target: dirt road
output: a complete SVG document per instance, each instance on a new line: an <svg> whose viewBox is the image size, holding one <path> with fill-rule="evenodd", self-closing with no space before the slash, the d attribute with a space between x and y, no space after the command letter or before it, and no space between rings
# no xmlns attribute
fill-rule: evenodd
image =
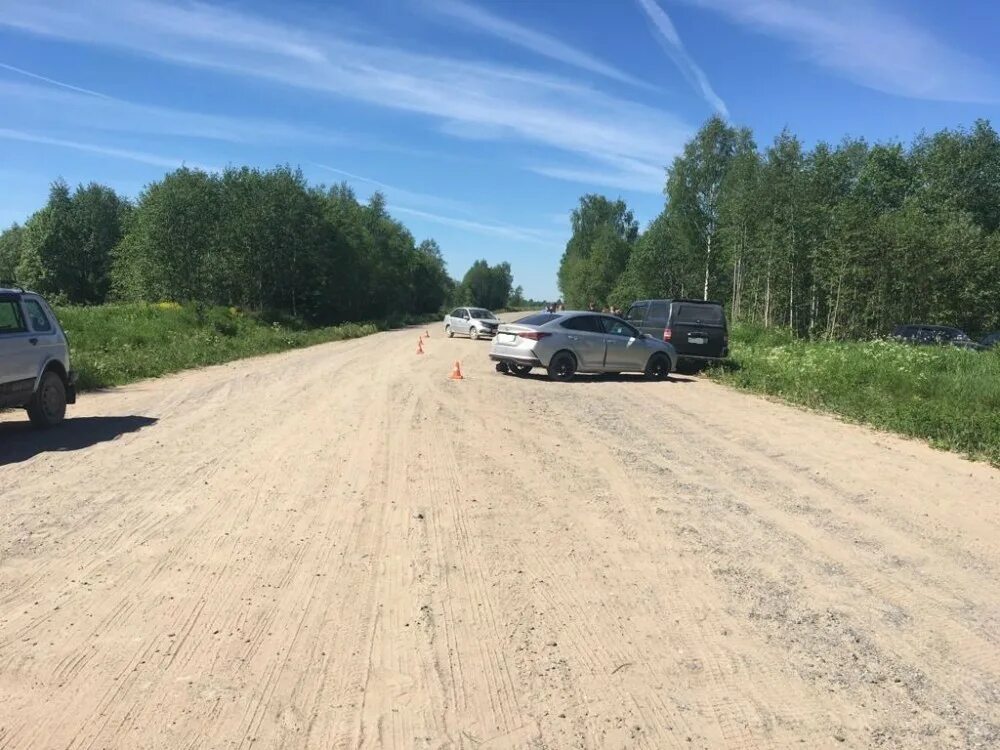
<svg viewBox="0 0 1000 750"><path fill-rule="evenodd" d="M627 378L559 384L497 375L485 357L489 343L446 338L434 327L424 356L415 356L416 331L396 332L194 372L82 398L65 427L43 435L22 430L20 414L0 416L0 748L772 748L955 748L1000 746L1000 472L929 448L685 378L662 384ZM461 357L467 379L447 380L451 362Z"/></svg>

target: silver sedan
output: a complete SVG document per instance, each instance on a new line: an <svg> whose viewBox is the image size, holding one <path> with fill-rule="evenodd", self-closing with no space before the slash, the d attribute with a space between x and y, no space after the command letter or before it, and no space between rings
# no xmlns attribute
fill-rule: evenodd
<svg viewBox="0 0 1000 750"><path fill-rule="evenodd" d="M640 372L652 379L664 379L676 367L677 353L671 344L642 333L628 323L614 316L599 313L566 311L562 313L537 313L500 327L492 343L490 358L498 363L498 370L524 376L534 367L544 367L552 380L569 380L577 373L605 373Z"/></svg>
<svg viewBox="0 0 1000 750"><path fill-rule="evenodd" d="M491 337L495 334L500 322L492 312L483 308L469 307L459 307L444 317L444 329L449 338L457 334L467 335L471 340L477 340L481 337Z"/></svg>

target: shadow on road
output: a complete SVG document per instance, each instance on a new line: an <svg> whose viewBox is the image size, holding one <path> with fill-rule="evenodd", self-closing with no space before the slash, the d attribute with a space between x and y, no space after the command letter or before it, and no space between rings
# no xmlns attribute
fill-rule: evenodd
<svg viewBox="0 0 1000 750"><path fill-rule="evenodd" d="M607 374L579 374L565 384L569 385L616 382L651 382L641 374L619 374L615 375ZM537 372L533 371L527 375L519 377L521 379L532 381L552 382L544 372L540 370ZM663 382L672 383L693 383L698 382L697 378L679 376L671 373ZM507 377L518 377L513 375Z"/></svg>
<svg viewBox="0 0 1000 750"><path fill-rule="evenodd" d="M57 427L42 430L33 428L28 421L0 423L0 466L22 462L43 453L81 450L99 443L110 441L124 434L134 432L156 423L156 418L138 416L84 417L68 419Z"/></svg>

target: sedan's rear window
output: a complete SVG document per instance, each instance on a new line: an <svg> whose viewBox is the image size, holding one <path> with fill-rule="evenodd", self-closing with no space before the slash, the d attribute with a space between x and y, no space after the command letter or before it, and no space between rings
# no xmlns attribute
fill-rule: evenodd
<svg viewBox="0 0 1000 750"><path fill-rule="evenodd" d="M720 305L715 305L688 303L679 303L675 306L674 315L674 321L678 323L702 323L707 324L722 325L724 320L723 310Z"/></svg>
<svg viewBox="0 0 1000 750"><path fill-rule="evenodd" d="M565 329L597 333L603 333L604 331L600 320L597 316L591 315L580 315L571 317L566 320L562 321L560 325Z"/></svg>
<svg viewBox="0 0 1000 750"><path fill-rule="evenodd" d="M559 318L561 315L548 313L537 313L515 321L519 324L540 326L550 322Z"/></svg>

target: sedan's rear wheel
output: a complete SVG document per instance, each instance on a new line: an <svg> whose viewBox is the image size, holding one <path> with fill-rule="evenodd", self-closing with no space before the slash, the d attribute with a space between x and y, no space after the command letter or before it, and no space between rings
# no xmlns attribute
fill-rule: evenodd
<svg viewBox="0 0 1000 750"><path fill-rule="evenodd" d="M670 372L670 360L667 355L660 353L651 356L647 364L645 374L648 379L655 380L663 380L667 378Z"/></svg>
<svg viewBox="0 0 1000 750"><path fill-rule="evenodd" d="M547 370L548 375L551 380L563 382L571 380L575 374L577 365L575 358L570 352L563 351L554 355L550 361Z"/></svg>
<svg viewBox="0 0 1000 750"><path fill-rule="evenodd" d="M446 325L445 331L448 338L453 338L454 334L450 325Z"/></svg>
<svg viewBox="0 0 1000 750"><path fill-rule="evenodd" d="M38 388L27 408L29 419L35 426L44 428L54 426L63 421L65 415L67 400L65 386L61 378L55 373L50 371L44 373Z"/></svg>

